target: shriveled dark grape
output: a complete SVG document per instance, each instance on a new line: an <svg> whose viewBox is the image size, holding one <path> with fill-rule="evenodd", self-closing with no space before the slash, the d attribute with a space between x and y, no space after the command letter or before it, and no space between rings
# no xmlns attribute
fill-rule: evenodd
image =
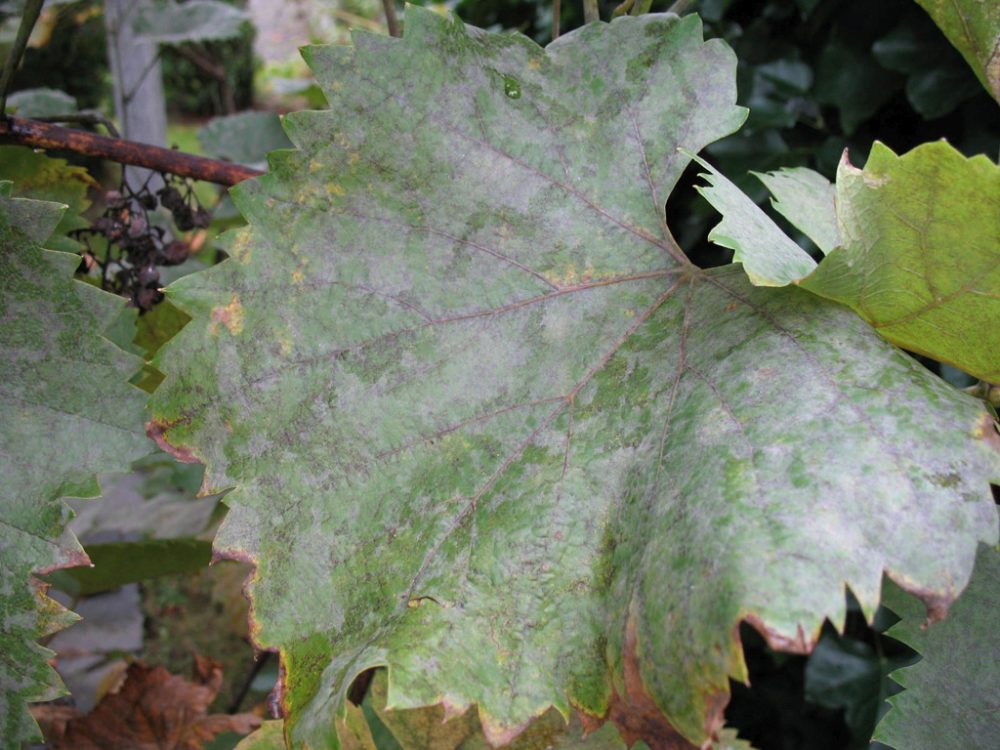
<svg viewBox="0 0 1000 750"><path fill-rule="evenodd" d="M147 231L148 227L146 219L140 214L136 214L131 217L128 229L128 233L130 237L137 237Z"/></svg>
<svg viewBox="0 0 1000 750"><path fill-rule="evenodd" d="M190 256L190 246L185 242L181 240L174 240L163 247L162 254L162 261L163 265L177 265L184 262Z"/></svg>
<svg viewBox="0 0 1000 750"><path fill-rule="evenodd" d="M175 223L179 230L184 231L189 231L195 227L195 222L193 213L186 205L182 209L174 211L173 214Z"/></svg>
<svg viewBox="0 0 1000 750"><path fill-rule="evenodd" d="M194 226L200 228L207 228L211 222L211 216L204 208L198 208L194 213L193 218Z"/></svg>
<svg viewBox="0 0 1000 750"><path fill-rule="evenodd" d="M175 188L171 186L166 186L159 191L160 200L163 206L169 210L173 211L184 205L184 201L179 191Z"/></svg>
<svg viewBox="0 0 1000 750"><path fill-rule="evenodd" d="M119 209L125 206L125 199L121 192L117 190L108 190L105 195L105 201L108 207L114 209Z"/></svg>
<svg viewBox="0 0 1000 750"><path fill-rule="evenodd" d="M138 281L141 286L154 286L160 281L160 275L158 269L153 265L145 265L140 268L138 272Z"/></svg>
<svg viewBox="0 0 1000 750"><path fill-rule="evenodd" d="M155 288L143 287L137 290L133 298L134 302L139 309L146 310L151 309L162 295Z"/></svg>

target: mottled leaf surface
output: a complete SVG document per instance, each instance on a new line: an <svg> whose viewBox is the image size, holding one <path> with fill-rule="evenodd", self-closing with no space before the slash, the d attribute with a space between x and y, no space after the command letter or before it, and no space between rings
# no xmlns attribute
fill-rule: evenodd
<svg viewBox="0 0 1000 750"><path fill-rule="evenodd" d="M43 250L40 245L57 225L63 208L56 204L0 196L0 477L0 567L4 571L0 591L0 738L4 747L17 747L38 732L24 705L29 701L51 699L60 693L61 683L45 661L52 654L34 641L72 622L73 617L45 596L44 588L31 574L88 562L86 556L66 526L70 512L60 497L96 495L95 472L127 470L130 461L149 451L149 442L141 435L143 394L127 382L139 363L100 335L119 313L123 303L120 299L71 279L79 256Z"/></svg>
<svg viewBox="0 0 1000 750"><path fill-rule="evenodd" d="M825 256L842 243L836 217L835 202L835 187L822 175L807 168L787 168L768 173L754 173L764 184L772 195L772 205L776 210L814 242Z"/></svg>
<svg viewBox="0 0 1000 750"><path fill-rule="evenodd" d="M991 0L917 0L970 65L979 79L996 100L1000 103L1000 4Z"/></svg>
<svg viewBox="0 0 1000 750"><path fill-rule="evenodd" d="M943 141L925 144L899 157L880 142L874 145L864 169L858 169L845 159L839 167L835 191L835 216L789 203L781 188L775 195L789 219L818 243L822 238L827 246L839 236L839 241L813 271L790 263L789 240L760 208L713 169L703 195L725 217L708 238L736 251L735 260L742 262L754 285L796 284L821 296L850 306L892 343L955 366L991 383L1000 380L1000 247L1000 168L984 156L967 158ZM768 227L759 234L748 231L750 226ZM764 182L773 190L775 174Z"/></svg>
<svg viewBox="0 0 1000 750"><path fill-rule="evenodd" d="M449 716L441 705L417 709L393 710L386 708L388 685L385 670L377 670L366 698L377 718L369 720L369 725L378 720L390 733L399 750L491 750L491 746L483 735L480 721L473 709L458 716ZM573 713L568 721L557 710L551 709L535 721L509 744L503 746L504 750L628 750L614 725L607 723L589 734L577 715ZM640 743L635 750L642 750L644 743ZM380 746L380 750L390 749Z"/></svg>
<svg viewBox="0 0 1000 750"><path fill-rule="evenodd" d="M994 548L981 546L971 581L944 621L925 627L924 612L920 602L893 585L886 590L885 604L902 618L887 634L909 645L922 656L920 662L892 673L891 677L905 689L888 700L892 707L877 727L875 739L901 750L987 750L995 747L1000 733L1000 632L997 627L997 614L1000 610L1000 553Z"/></svg>
<svg viewBox="0 0 1000 750"><path fill-rule="evenodd" d="M411 6L402 41L356 32L353 47L313 48L307 53L332 110L289 115L284 122L298 150L272 154L269 174L233 190L250 225L232 240L229 261L174 283L167 293L193 320L157 356L166 379L154 396L150 432L179 456L208 463L203 492L232 488L216 552L256 563L251 583L257 644L281 651L287 735L294 747L337 747L334 721L355 675L372 666L388 666L387 704L395 711L438 705L450 714L475 711L490 743L508 744L550 708L613 720L627 743L645 739L653 748L689 748L719 731L730 677L745 678L737 624L748 617L778 646L805 651L817 637L824 617L843 622L847 583L870 615L876 609L883 570L942 610L968 579L977 540L996 538L996 511L986 482L1000 474L990 420L981 408L884 343L852 312L795 288L756 289L736 266L704 272L688 263L664 226L663 203L688 162L678 147L695 151L739 126L733 54L719 41L703 42L698 18L651 15L586 26L542 50L519 35L489 35Z"/></svg>

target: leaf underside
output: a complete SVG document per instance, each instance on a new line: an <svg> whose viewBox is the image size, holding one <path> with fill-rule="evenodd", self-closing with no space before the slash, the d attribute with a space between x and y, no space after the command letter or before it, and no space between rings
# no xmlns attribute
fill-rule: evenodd
<svg viewBox="0 0 1000 750"><path fill-rule="evenodd" d="M14 747L41 736L26 709L27 701L52 699L61 693L61 683L46 661L52 654L34 641L71 623L76 617L45 596L45 587L31 575L88 562L85 555L66 525L71 513L60 498L96 496L95 472L126 471L130 461L149 451L141 430L144 395L127 383L139 363L100 335L120 313L123 300L71 279L80 256L43 250L41 244L59 223L62 207L55 203L0 197L0 477L0 567L3 571L0 610L0 747Z"/></svg>
<svg viewBox="0 0 1000 750"><path fill-rule="evenodd" d="M886 590L885 604L902 619L886 633L921 653L921 661L891 674L893 678L905 690L888 700L892 707L877 727L875 739L901 750L985 750L995 747L1000 730L997 701L1000 682L1000 637L996 625L996 616L1000 608L1000 553L994 548L980 546L973 575L965 592L944 621L925 628L921 604L894 586Z"/></svg>
<svg viewBox="0 0 1000 750"><path fill-rule="evenodd" d="M719 729L729 677L746 678L736 624L750 618L776 646L807 651L826 616L842 624L847 583L870 616L878 603L882 570L942 611L967 581L977 541L996 537L996 513L986 482L1000 475L990 419L975 401L955 392L879 339L852 312L797 289L755 290L736 266L704 272L689 264L665 228L663 204L693 152L739 127L745 113L735 105L735 57L721 41L703 42L698 18L652 15L587 26L542 50L520 35L492 35L411 6L402 41L356 31L353 47L310 48L306 53L332 109L288 115L284 124L297 150L272 153L268 176L239 185L233 197L251 225L232 237L229 261L171 285L167 295L194 319L155 361L167 377L153 398L150 432L177 454L207 463L204 493L232 487L216 553L256 563L250 587L258 646L281 650L286 733L294 747L342 747L333 722L357 673L387 665L389 710L441 705L451 715L474 705L489 743L505 745L550 708L613 719L625 740L662 748L698 745Z"/></svg>
<svg viewBox="0 0 1000 750"><path fill-rule="evenodd" d="M956 47L972 68L980 81L999 103L1000 101L1000 4L986 0L917 0L938 26L952 44Z"/></svg>

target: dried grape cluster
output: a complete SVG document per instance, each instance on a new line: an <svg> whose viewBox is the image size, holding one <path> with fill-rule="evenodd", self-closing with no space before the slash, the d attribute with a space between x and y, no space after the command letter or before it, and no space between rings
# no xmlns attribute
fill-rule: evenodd
<svg viewBox="0 0 1000 750"><path fill-rule="evenodd" d="M102 288L127 297L142 311L149 310L162 299L159 266L179 265L189 257L191 250L190 244L151 220L151 213L161 206L171 214L176 229L182 232L209 227L211 215L199 204L189 181L166 173L151 173L140 188L132 189L124 178L118 190L109 190L105 195L106 211L89 227L73 233L85 246L81 270L88 273L95 268L99 269ZM155 190L150 186L154 181L162 186Z"/></svg>

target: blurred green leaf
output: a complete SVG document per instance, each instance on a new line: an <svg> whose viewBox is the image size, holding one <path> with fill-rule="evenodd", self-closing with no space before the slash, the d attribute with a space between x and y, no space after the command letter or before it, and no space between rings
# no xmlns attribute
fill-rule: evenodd
<svg viewBox="0 0 1000 750"><path fill-rule="evenodd" d="M77 99L62 91L48 88L24 89L8 96L8 111L20 117L32 118L63 115L77 111Z"/></svg>
<svg viewBox="0 0 1000 750"><path fill-rule="evenodd" d="M905 88L908 99L916 111L926 119L933 119L952 112L959 104L977 93L980 89L974 77L968 74L968 69L954 49L947 44L933 24L925 16L906 16L892 31L874 43L872 50L878 62L886 68L908 75Z"/></svg>
<svg viewBox="0 0 1000 750"><path fill-rule="evenodd" d="M912 662L910 657L884 657L871 645L863 641L841 636L834 632L826 632L807 662L805 674L805 692L807 700L824 707L844 709L845 720L855 739L864 742L870 738L888 693L887 675L891 671Z"/></svg>
<svg viewBox="0 0 1000 750"><path fill-rule="evenodd" d="M206 154L233 162L259 168L266 168L266 157L269 152L281 148L291 148L291 144L281 125L280 117L275 113L254 111L216 118L199 130L198 138Z"/></svg>
<svg viewBox="0 0 1000 750"><path fill-rule="evenodd" d="M823 49L818 60L814 90L817 102L838 107L841 125L845 133L851 135L861 123L869 118L890 99L901 83L900 75L882 67L870 53L834 39Z"/></svg>
<svg viewBox="0 0 1000 750"><path fill-rule="evenodd" d="M249 16L237 7L217 0L191 0L182 4L167 0L154 0L150 4L139 5L132 28L137 35L147 40L164 44L175 44L198 41L228 39L239 35L243 24L249 21Z"/></svg>
<svg viewBox="0 0 1000 750"><path fill-rule="evenodd" d="M73 596L85 596L111 590L126 584L142 581L159 576L194 572L208 566L211 559L211 542L197 539L158 539L143 541L87 545L86 552L94 567L79 567L60 570L46 576L45 581Z"/></svg>

